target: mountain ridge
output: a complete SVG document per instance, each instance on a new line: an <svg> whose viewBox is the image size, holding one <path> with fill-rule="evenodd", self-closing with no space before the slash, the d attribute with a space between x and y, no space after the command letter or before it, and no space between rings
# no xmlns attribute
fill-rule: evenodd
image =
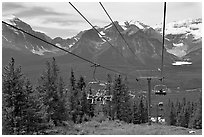
<svg viewBox="0 0 204 137"><path fill-rule="evenodd" d="M17 27L19 27L26 30L32 34L50 42L69 51L86 58L96 62L101 62L106 63L109 55L112 60L118 60L120 61L109 62L112 63L126 62L126 64L149 65L149 66L154 65L160 63L162 42L162 35L158 31L158 29L155 29L138 21L133 23L125 21L123 26L117 21L114 22L118 29L125 38L129 46L128 47L117 31L114 25L111 23L103 27L95 27L100 32L100 36L94 29L90 29L79 32L77 35L71 38L63 39L59 37L52 39L44 33L40 32L34 31L31 26L27 24L21 20L15 17L9 19L11 20L7 20ZM11 28L3 24L2 37L2 44L3 48L11 48L20 52L22 50L24 54L36 54L44 58L48 58L54 56L61 58L67 54L64 52L52 47L49 45L39 41ZM165 60L167 64L171 64L171 62L177 58L176 55L169 51L174 50L177 46L173 43L177 40L173 39L173 42L165 41L168 45L171 45L172 49L166 48L165 51ZM188 53L186 50L184 55L202 47L199 40L193 43L199 45L188 49ZM121 52L122 58L117 55L115 55ZM134 53L133 55L130 50L130 48ZM110 46L107 41L112 44ZM181 50L184 47L180 46ZM166 36L166 39L170 37ZM179 48L175 49L178 50ZM201 41L202 44L202 38Z"/></svg>
<svg viewBox="0 0 204 137"><path fill-rule="evenodd" d="M166 23L165 36L166 41L169 41L169 43L166 43L166 47L168 52L173 54L179 57L183 57L194 49L202 48L202 32L201 34L202 28L202 19L200 18L196 18L198 19L189 19L178 21L171 22L167 24ZM162 25L157 25L153 27L153 28L162 34Z"/></svg>

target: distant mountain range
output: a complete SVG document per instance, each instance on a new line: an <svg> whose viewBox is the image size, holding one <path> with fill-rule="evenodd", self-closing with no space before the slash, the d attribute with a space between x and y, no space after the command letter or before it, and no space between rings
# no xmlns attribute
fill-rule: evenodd
<svg viewBox="0 0 204 137"><path fill-rule="evenodd" d="M3 20L36 36L49 42L65 49L80 56L100 64L114 68L117 70L124 71L134 76L138 75L137 71L138 69L144 71L144 74L139 75L146 75L145 70L159 70L161 63L162 37L162 32L161 25L157 25L153 27L146 25L143 23L138 21L132 22L125 22L123 23L115 21L114 23L127 42L128 46L123 40L113 24L111 23L103 27L96 26L96 29L100 32L101 36L93 29L83 30L73 37L65 39L58 37L52 39L44 33L33 30L31 26L15 16L11 16L8 18L3 18ZM173 22L166 25L164 59L165 74L168 78L168 83L173 87L182 84L184 88L200 87L202 79L201 75L202 65L202 38L201 33L202 19L195 19L193 20L189 20ZM45 43L6 25L2 23L2 64L6 65L12 56L15 58L18 64L21 64L25 69L25 73L36 79L37 75L36 74L42 71L42 65L51 57L55 57L57 61L63 68L65 70L64 64L71 64L70 66L76 66L81 75L85 75L91 77L90 66L85 66L84 61L77 58L65 52L51 46ZM172 66L172 63L179 60L190 61L192 65L178 67L176 66ZM99 76L103 79L108 72L100 70ZM185 79L184 83L180 83L181 78Z"/></svg>
<svg viewBox="0 0 204 137"><path fill-rule="evenodd" d="M81 32L75 36L71 38L63 39L59 37L52 39L50 37L43 33L35 31L31 28L31 26L14 16L12 16L3 20L34 35L54 44L58 46L66 49L81 56L93 60L91 61L107 63L108 60L110 64L115 63L120 64L129 63L143 65L149 65L158 64L161 57L161 35L151 27L139 22L133 24L126 22L125 25L120 25L116 20L115 24L120 31L124 36L130 47L126 45L112 23L102 28L97 27L98 31L100 31L101 35L98 35L96 31L92 29L86 30ZM16 54L13 54L13 56L18 55L18 51L20 56L28 56L27 59L35 57L34 54L44 58L55 56L62 56L59 58L63 59L63 58L67 61L72 58L67 58L65 53L39 40L38 40L4 24L2 26L2 43L3 51L8 51L11 53L15 51ZM166 57L165 61L168 63L172 61L175 57L165 51ZM8 58L11 54L6 54L3 52L3 60ZM112 46L107 43L104 39L107 39L112 45ZM131 53L130 48L135 53L133 54Z"/></svg>
<svg viewBox="0 0 204 137"><path fill-rule="evenodd" d="M177 56L182 58L183 57L191 52L201 49L202 49L202 32L201 34L202 28L202 19L200 18L196 19L190 19L179 21L175 21L167 24L166 26L165 35L166 41L168 41L166 44L167 51ZM158 25L154 26L154 29L158 31L162 34L162 30L161 26L163 25Z"/></svg>
<svg viewBox="0 0 204 137"><path fill-rule="evenodd" d="M26 23L14 16L11 16L3 20L32 34L78 55L96 62L98 63L113 64L123 64L149 66L154 66L160 64L162 44L162 29L160 24L153 27L144 24L138 21L134 22L128 22L120 23L116 21L114 23L127 41L128 46L123 40L112 23L109 24L101 28L96 26L101 35L98 34L94 29L84 30L71 38L64 39L59 37L53 39L43 33L33 30L30 25ZM167 65L178 59L186 59L190 60L196 55L190 53L198 51L196 56L202 56L202 52L200 52L202 48L202 38L201 33L202 19L196 19L192 20L188 19L183 21L173 22L166 25L165 36L165 62ZM66 53L43 42L25 34L4 24L2 26L2 36L3 58L3 63L7 62L8 58L12 56L19 58L26 56L28 61L42 58L55 57L68 62L72 61L76 57L72 57Z"/></svg>

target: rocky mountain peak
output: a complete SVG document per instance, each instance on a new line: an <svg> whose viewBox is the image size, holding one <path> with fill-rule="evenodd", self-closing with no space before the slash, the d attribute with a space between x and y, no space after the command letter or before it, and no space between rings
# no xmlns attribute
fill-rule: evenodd
<svg viewBox="0 0 204 137"><path fill-rule="evenodd" d="M12 16L6 20L8 20L20 28L27 31L31 33L56 45L77 54L78 55L90 59L94 59L94 61L101 61L105 63L109 59L111 63L116 62L114 63L123 62L121 56L119 60L118 51L122 54L125 59L125 62L130 59L135 64L148 65L159 64L161 58L162 36L158 31L151 27L139 21L127 21L123 23L116 21L114 23L125 39L126 43L122 38L113 24L113 22L103 27L95 27L100 32L101 36L93 29L83 30L75 36L71 38L67 39L62 39L61 37L57 37L53 39L49 38L46 34L34 31L31 26L16 17ZM34 38L29 37L21 32L3 24L3 30L2 34L3 40L3 47L8 47L12 48L14 47L20 51L29 52L40 55L43 57L58 56L62 56L66 53L59 50ZM178 45L182 45L178 47L180 47L187 44L190 45L194 37L191 36L191 40L187 40L182 33L182 35L175 35L166 33L166 40L165 44L170 47L175 47ZM203 21L199 19L198 20L190 21L187 23L182 22L169 25L170 26L178 29L183 28L191 24L191 28L194 27L194 29L190 29L195 31L197 26ZM167 48L167 52L165 51L166 57L165 61L171 64L172 59L177 55L172 50ZM195 49L191 48L186 54ZM188 38L190 38L190 36L184 35ZM178 51L181 49L172 49Z"/></svg>

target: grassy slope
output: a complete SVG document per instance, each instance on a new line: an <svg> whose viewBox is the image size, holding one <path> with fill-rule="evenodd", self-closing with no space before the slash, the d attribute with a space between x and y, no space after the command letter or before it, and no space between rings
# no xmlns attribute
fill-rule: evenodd
<svg viewBox="0 0 204 137"><path fill-rule="evenodd" d="M146 124L137 125L124 123L125 122L115 121L105 121L101 123L94 121L76 125L76 128L78 128L80 132L76 133L78 134L93 135L187 135L191 134L187 132L191 131L191 129L189 129L181 127L170 126L155 124L153 124L149 126ZM193 133L193 134L200 135L202 134L202 130L193 130L197 132Z"/></svg>

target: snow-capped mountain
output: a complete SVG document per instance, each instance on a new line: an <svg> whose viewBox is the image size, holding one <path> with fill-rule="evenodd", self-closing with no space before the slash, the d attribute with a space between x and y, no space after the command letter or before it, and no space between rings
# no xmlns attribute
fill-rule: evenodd
<svg viewBox="0 0 204 137"><path fill-rule="evenodd" d="M166 26L165 33L166 43L166 47L168 52L173 54L179 57L182 57L195 50L202 48L202 32L201 34L202 26L202 19L200 18L196 19L190 19L179 21L175 21L167 24ZM158 25L153 28L161 33L162 33L161 25Z"/></svg>
<svg viewBox="0 0 204 137"><path fill-rule="evenodd" d="M30 25L15 17L11 16L12 17L3 18L3 20L32 34L76 54L83 57L99 63L118 64L129 64L147 66L157 65L161 63L161 59L162 39L161 30L158 26L153 28L138 21L132 22L128 22L120 23L116 21L114 23L125 39L128 45L125 43L113 24L111 23L103 27L96 27L101 35L100 35L93 29L84 30L79 33L71 38L63 39L59 37L52 39L44 33L33 30ZM202 40L200 35L201 19L196 19L198 20L175 22L171 23L167 25L166 30L165 42L166 46L164 59L166 64L171 64L176 58L176 56L184 56L193 51L201 48L201 44ZM2 28L3 28L2 33L3 48L11 49L20 52L24 54L32 54L39 55L44 58L45 57L58 56L60 59L68 61L68 60L73 61L71 56L62 51L51 46L43 42L29 36L8 26L3 23Z"/></svg>
<svg viewBox="0 0 204 137"><path fill-rule="evenodd" d="M9 48L15 50L22 51L23 54L33 54L40 55L46 57L52 55L50 56L57 55L62 55L61 51L47 44L22 32L4 24L2 24L2 46L5 48ZM77 41L75 40L68 39L66 40L60 39L60 41L56 39L52 39L44 33L33 30L30 25L29 25L18 18L14 16L7 16L9 17L4 17L3 20L8 23L13 25L42 39L57 45L66 49L68 49L72 46L69 46Z"/></svg>
<svg viewBox="0 0 204 137"><path fill-rule="evenodd" d="M134 76L147 76L146 72L139 74L135 71L140 70L151 70L150 75L152 74L152 70L159 70L161 63L162 35L161 26L153 27L146 25L139 21L131 22L125 22L123 23L115 21L114 23L125 39L128 45L123 40L113 24L111 23L103 27L96 26L96 29L100 32L101 36L93 29L83 30L73 37L64 39L59 37L52 39L44 33L39 31L33 30L30 25L13 16L3 18L3 20L32 34L80 56L116 70L127 73ZM202 79L200 74L202 69L202 37L200 32L202 23L201 19L191 21L187 21L170 23L166 28L164 58L164 67L165 74L168 78L167 84L171 85L187 87L200 87ZM62 75L67 75L68 66L75 67L78 74L92 78L92 69L89 64L78 58L57 49L43 42L29 36L2 23L2 64L6 65L12 56L18 64L22 65L26 73L32 77L34 81L39 74L39 72L43 69L42 65L51 57L55 56L58 64L65 70ZM191 61L193 65L183 66L173 66L172 63L177 60L183 60L181 59ZM105 79L107 73L112 73L100 68L97 71L97 77ZM180 83L181 78L185 79L184 83ZM131 82L135 84L135 80Z"/></svg>
<svg viewBox="0 0 204 137"><path fill-rule="evenodd" d="M125 43L113 24L111 23L106 26L102 28L98 27L97 28L101 35L98 34L94 29L90 29L83 32L78 42L74 45L75 49L71 51L76 54L91 60L105 64L126 64L146 66L155 66L161 63L161 47L162 49L161 37L159 33L149 26L143 25L143 29L139 28L136 24L126 24L125 28L119 24L116 20L114 23L125 39L129 46ZM165 51L165 62L170 65L172 61L175 57ZM61 61L66 58L72 59L69 55L66 55L59 57Z"/></svg>

